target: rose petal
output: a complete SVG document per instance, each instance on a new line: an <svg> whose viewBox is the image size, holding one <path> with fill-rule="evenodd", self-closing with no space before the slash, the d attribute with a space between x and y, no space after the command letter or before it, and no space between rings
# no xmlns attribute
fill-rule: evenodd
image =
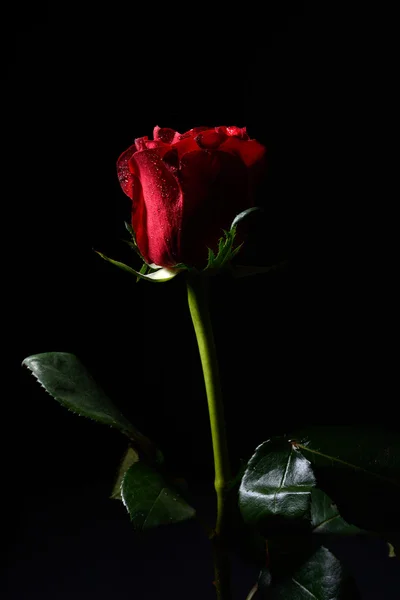
<svg viewBox="0 0 400 600"><path fill-rule="evenodd" d="M161 128L158 126L156 126L153 131L153 136L154 140L159 140L164 143L171 144L175 141L178 141L180 138L180 134L174 130L169 128Z"/></svg>
<svg viewBox="0 0 400 600"><path fill-rule="evenodd" d="M200 148L209 149L217 149L224 140L226 139L226 135L222 132L213 129L211 130L207 130L199 134L194 138Z"/></svg>
<svg viewBox="0 0 400 600"><path fill-rule="evenodd" d="M179 158L180 158L185 154L192 151L200 149L194 138L190 137L186 137L188 138L181 139L176 143L172 144L172 148L175 149L178 153Z"/></svg>
<svg viewBox="0 0 400 600"><path fill-rule="evenodd" d="M144 150L135 154L133 158L139 173L142 191L140 202L141 206L135 206L132 215L132 226L135 232L138 246L147 263L153 263L165 267L173 266L179 262L177 259L180 241L182 201L180 186L177 180L167 167L157 152L153 150Z"/></svg>
<svg viewBox="0 0 400 600"><path fill-rule="evenodd" d="M220 127L216 127L216 130L226 135L226 136L233 137L233 136L238 137L241 139L248 140L249 138L248 133L247 135L246 127L242 128L241 128L234 126L218 126Z"/></svg>
<svg viewBox="0 0 400 600"><path fill-rule="evenodd" d="M262 159L266 150L262 144L249 138L245 128L231 126L193 128L182 135L169 128L161 128L157 126L154 130L154 140L149 140L147 136L137 139L133 145L119 157L117 164L118 176L123 190L132 200L132 224L140 251L146 262L166 267L182 263L201 268L207 263L207 246L216 251L223 229L228 229L235 215L252 206L251 188L257 169L265 163Z"/></svg>
<svg viewBox="0 0 400 600"><path fill-rule="evenodd" d="M159 140L149 140L145 142L145 148L142 149L158 149L160 148L165 149L166 152L170 147L170 145Z"/></svg>
<svg viewBox="0 0 400 600"><path fill-rule="evenodd" d="M196 137L199 133L203 131L210 130L210 127L202 126L198 126L200 127L196 127L188 131L183 134L181 134L180 139L185 139L189 137L193 137L192 138Z"/></svg>
<svg viewBox="0 0 400 600"><path fill-rule="evenodd" d="M146 149L146 143L148 140L148 136L143 136L145 137L137 138L135 140L136 150L140 151Z"/></svg>
<svg viewBox="0 0 400 600"><path fill-rule="evenodd" d="M226 141L221 145L219 149L226 152L231 152L240 156L246 166L249 167L262 159L267 149L261 144L255 140L242 140L235 136L233 136L226 139Z"/></svg>
<svg viewBox="0 0 400 600"><path fill-rule="evenodd" d="M164 154L162 158L167 167L174 172L176 172L179 166L179 157L178 152L176 148L172 148Z"/></svg>
<svg viewBox="0 0 400 600"><path fill-rule="evenodd" d="M182 220L182 229L180 251L180 262L201 268L205 266L207 259L207 246L216 251L219 239L223 234L222 229L228 229L235 215L249 207L248 189L248 172L240 157L230 152L198 150L186 154L182 159L179 175L183 197Z"/></svg>
<svg viewBox="0 0 400 600"><path fill-rule="evenodd" d="M247 127L241 128L235 126L231 126L226 128L226 131L227 135L232 136L238 137L241 139L249 140L249 137L247 133L246 128Z"/></svg>
<svg viewBox="0 0 400 600"><path fill-rule="evenodd" d="M145 142L146 148L144 149L152 150L156 152L161 158L167 153L171 150L171 146L159 140L150 140Z"/></svg>
<svg viewBox="0 0 400 600"><path fill-rule="evenodd" d="M117 173L120 184L125 194L133 200L136 195L140 192L140 184L137 179L134 167L131 163L131 159L136 151L136 145L134 144L121 154L117 161Z"/></svg>

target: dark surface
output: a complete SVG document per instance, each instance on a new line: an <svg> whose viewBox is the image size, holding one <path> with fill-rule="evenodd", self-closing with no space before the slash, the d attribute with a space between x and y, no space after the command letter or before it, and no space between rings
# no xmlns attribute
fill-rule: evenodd
<svg viewBox="0 0 400 600"><path fill-rule="evenodd" d="M290 257L289 271L235 281L215 280L212 291L212 307L233 460L235 466L271 434L314 423L365 423L396 429L393 387L394 355L389 351L394 305L391 278L385 278L377 252L380 234L375 219L365 228L365 209L360 210L360 198L374 196L371 163L364 160L367 134L356 135L357 119L381 119L371 97L360 93L369 58L353 49L364 45L360 37L348 56L335 45L328 52L322 42L330 32L326 21L297 8L269 20L259 34L255 17L244 27L245 15L233 15L222 25L203 25L168 25L163 16L137 15L134 20L118 5L90 10L59 4L46 16L46 10L11 12L5 27L6 157L3 273L9 276L4 296L5 342L12 360L3 373L4 489L8 504L2 547L6 554L1 584L10 600L57 598L212 598L212 569L207 540L195 524L136 538L121 504L107 500L125 443L118 433L67 412L49 397L19 365L28 354L50 351L74 352L139 429L156 441L177 474L186 477L200 505L212 502L212 458L203 383L182 279L158 286L134 283L128 276L100 260L93 248L124 261L131 257L119 239L125 236L123 221L129 219L130 203L119 187L114 166L118 156L137 136L150 135L155 124L183 131L205 123L246 125L250 134L268 147L269 174L257 201L265 208L264 215L253 227L253 241L247 244L247 261L265 265ZM352 566L365 600L397 599L400 586L399 562L387 559L385 545L354 540L339 549ZM235 570L239 600L250 590L257 572L237 562ZM357 83L351 73L357 55Z"/></svg>

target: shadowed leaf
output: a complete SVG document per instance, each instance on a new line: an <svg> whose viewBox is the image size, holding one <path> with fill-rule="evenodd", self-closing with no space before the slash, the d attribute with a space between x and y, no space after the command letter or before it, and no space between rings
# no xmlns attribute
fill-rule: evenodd
<svg viewBox="0 0 400 600"><path fill-rule="evenodd" d="M127 265L121 262L112 259L108 257L102 253L97 251L96 253L102 258L108 262L130 274L134 276L138 279L142 279L153 282L160 283L169 281L179 274L180 270L176 269L161 268L149 274L145 274L135 270Z"/></svg>
<svg viewBox="0 0 400 600"><path fill-rule="evenodd" d="M234 219L231 225L231 229L237 226L237 224L241 222L243 219L247 218L249 214L253 213L255 211L259 211L262 209L259 207L252 207L250 208L245 210L238 214Z"/></svg>
<svg viewBox="0 0 400 600"><path fill-rule="evenodd" d="M161 456L153 444L130 423L108 397L96 382L78 358L74 354L59 352L48 352L30 356L24 359L22 364L28 368L47 392L61 404L73 412L120 430L124 434L131 439L135 446L142 451L149 457Z"/></svg>
<svg viewBox="0 0 400 600"><path fill-rule="evenodd" d="M357 535L365 532L361 529L346 522L340 515L337 507L328 495L318 489L313 489L311 493L311 518L312 532L319 534L350 535Z"/></svg>
<svg viewBox="0 0 400 600"><path fill-rule="evenodd" d="M292 441L305 458L311 462L317 481L317 487L327 493L334 501L343 518L363 529L380 532L389 531L397 527L400 523L400 439L397 434L375 427L327 426L310 428L292 437Z"/></svg>
<svg viewBox="0 0 400 600"><path fill-rule="evenodd" d="M272 570L272 577L266 571L267 577L263 571L260 576L258 585L261 598L268 600L355 600L359 595L353 580L346 572L341 563L328 549L322 546L299 567L285 576L276 580Z"/></svg>
<svg viewBox="0 0 400 600"><path fill-rule="evenodd" d="M139 457L137 453L133 448L129 447L125 453L123 457L119 467L117 476L111 495L111 499L117 499L122 500L121 489L122 482L126 472L133 464L139 461Z"/></svg>
<svg viewBox="0 0 400 600"><path fill-rule="evenodd" d="M140 531L151 529L161 525L172 524L191 519L195 516L195 511L183 498L179 493L169 486L161 475L144 463L135 463L128 470L123 478L121 490L122 499L130 515L134 528Z"/></svg>
<svg viewBox="0 0 400 600"><path fill-rule="evenodd" d="M315 485L315 478L310 463L297 448L290 444L286 438L270 440L260 445L248 464L239 489L239 506L245 522L262 527L266 525L271 526L275 525L284 526L284 522L302 521L306 522L310 520L311 492Z"/></svg>

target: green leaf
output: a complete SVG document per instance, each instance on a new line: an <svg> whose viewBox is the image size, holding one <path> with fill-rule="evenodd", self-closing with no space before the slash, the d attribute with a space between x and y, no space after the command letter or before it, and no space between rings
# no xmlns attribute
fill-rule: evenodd
<svg viewBox="0 0 400 600"><path fill-rule="evenodd" d="M125 227L130 234L134 242L137 246L135 233L132 227L128 222L124 221L124 223Z"/></svg>
<svg viewBox="0 0 400 600"><path fill-rule="evenodd" d="M212 265L215 259L215 255L212 249L210 248L208 248L208 256L207 267L205 268L210 268Z"/></svg>
<svg viewBox="0 0 400 600"><path fill-rule="evenodd" d="M191 267L183 263L178 263L174 265L171 268L175 269L192 271L197 270L193 267Z"/></svg>
<svg viewBox="0 0 400 600"><path fill-rule="evenodd" d="M105 260L136 277L142 279L158 283L165 282L170 280L179 274L180 270L176 269L161 268L154 272L145 275L140 272L135 270L127 265L118 261L116 261L97 251L97 254Z"/></svg>
<svg viewBox="0 0 400 600"><path fill-rule="evenodd" d="M355 535L365 533L361 529L346 522L340 515L337 507L328 495L318 489L313 489L311 493L311 523L313 533L322 534L347 535Z"/></svg>
<svg viewBox="0 0 400 600"><path fill-rule="evenodd" d="M296 447L289 443L285 437L267 441L259 446L248 464L239 489L239 504L241 512L246 523L256 525L262 529L266 526L270 527L275 526L281 528L285 526L285 521L291 523L298 521L310 520L311 492L316 483L310 462L306 459Z"/></svg>
<svg viewBox="0 0 400 600"><path fill-rule="evenodd" d="M229 232L224 231L225 238L222 238L219 240L218 253L214 260L212 267L215 268L221 268L227 262L231 260L232 256L232 249L233 243L236 233L236 228L232 228Z"/></svg>
<svg viewBox="0 0 400 600"><path fill-rule="evenodd" d="M223 251L225 247L226 243L226 239L223 237L222 236L219 240L218 245L218 251L217 256L219 256Z"/></svg>
<svg viewBox="0 0 400 600"><path fill-rule="evenodd" d="M129 240L121 239L122 242L126 244L132 249L136 252L137 252L137 247L133 242Z"/></svg>
<svg viewBox="0 0 400 600"><path fill-rule="evenodd" d="M217 263L221 266L226 262L230 261L232 258L233 249L233 244L236 234L236 227L232 227L228 232L224 230L225 242L221 252L216 258Z"/></svg>
<svg viewBox="0 0 400 600"><path fill-rule="evenodd" d="M252 207L250 208L245 210L238 214L234 219L231 225L231 229L235 227L241 221L254 211L261 210L260 207Z"/></svg>
<svg viewBox="0 0 400 600"><path fill-rule="evenodd" d="M317 482L317 487L327 493L335 502L343 518L363 529L381 532L392 530L400 524L399 500L400 492L400 440L397 434L374 427L326 426L310 428L291 438L292 442L304 456L312 463Z"/></svg>
<svg viewBox="0 0 400 600"><path fill-rule="evenodd" d="M130 234L132 239L132 243L131 241L127 241L128 245L133 249L142 260L144 263L146 262L139 249L137 242L135 233L133 229L129 223L125 222L124 221L125 227Z"/></svg>
<svg viewBox="0 0 400 600"><path fill-rule="evenodd" d="M261 573L258 586L262 598L270 600L354 600L359 597L354 581L346 572L341 563L328 549L322 546L299 567L285 577L275 580L273 571L271 577L268 571Z"/></svg>
<svg viewBox="0 0 400 600"><path fill-rule="evenodd" d="M144 262L141 267L139 271L140 275L145 275L149 269L148 265ZM139 282L141 278L139 275L136 279L136 282Z"/></svg>
<svg viewBox="0 0 400 600"><path fill-rule="evenodd" d="M349 469L354 473L361 471L376 479L391 481L400 486L400 439L398 434L373 427L333 426L321 426L308 428L291 437L292 441L315 466L329 466L339 469Z"/></svg>
<svg viewBox="0 0 400 600"><path fill-rule="evenodd" d="M135 431L131 424L111 401L92 377L77 357L73 354L60 352L48 352L26 357L22 364L28 368L48 393L63 405L72 411L97 421L119 429L125 433L130 433Z"/></svg>
<svg viewBox="0 0 400 600"><path fill-rule="evenodd" d="M208 257L207 264L204 270L216 271L220 269L233 259L240 250L243 244L241 244L235 248L232 248L236 233L236 228L234 225L229 231L223 230L223 235L219 240L217 254L215 255L214 251L210 248L208 248Z"/></svg>
<svg viewBox="0 0 400 600"><path fill-rule="evenodd" d="M388 557L391 558L397 558L397 557L394 546L389 542L387 542L388 550Z"/></svg>
<svg viewBox="0 0 400 600"><path fill-rule="evenodd" d="M77 357L70 353L56 352L48 352L30 356L24 359L22 364L28 368L46 391L62 405L76 413L112 427L118 429L135 443L136 447L146 453L147 456L154 456L158 452L149 439L142 435L124 416L95 381Z"/></svg>
<svg viewBox="0 0 400 600"><path fill-rule="evenodd" d="M245 523L240 511L238 504L238 490L247 465L245 461L240 461L241 463L238 471L231 480L227 483L226 508L227 518L231 526L227 529L225 541L228 547L242 558L245 562L257 565L261 568L266 564L266 540L260 533L250 525Z"/></svg>
<svg viewBox="0 0 400 600"><path fill-rule="evenodd" d="M123 479L127 470L135 463L139 461L139 456L135 450L130 446L125 453L123 457L119 467L117 476L111 495L111 499L117 499L122 500L121 491L121 487Z"/></svg>
<svg viewBox="0 0 400 600"><path fill-rule="evenodd" d="M132 465L124 476L121 489L122 499L130 515L131 520L136 530L142 531L154 528L161 525L176 523L191 519L195 516L195 511L183 498L180 494L169 486L161 475L144 463L139 462Z"/></svg>
<svg viewBox="0 0 400 600"><path fill-rule="evenodd" d="M239 252L242 249L243 245L243 241L240 245L235 248L231 250L230 260L232 260Z"/></svg>

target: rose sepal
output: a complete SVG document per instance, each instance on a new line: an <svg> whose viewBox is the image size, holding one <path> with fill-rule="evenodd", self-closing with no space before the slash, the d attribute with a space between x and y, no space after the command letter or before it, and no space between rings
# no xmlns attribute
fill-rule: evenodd
<svg viewBox="0 0 400 600"><path fill-rule="evenodd" d="M96 251L99 256L105 260L136 277L137 280L142 279L153 282L160 283L169 281L179 274L182 269L174 268L170 268L158 267L155 269L145 263L141 267L140 271L135 270L124 263L114 260L100 252ZM144 272L148 270L152 271L149 274Z"/></svg>

